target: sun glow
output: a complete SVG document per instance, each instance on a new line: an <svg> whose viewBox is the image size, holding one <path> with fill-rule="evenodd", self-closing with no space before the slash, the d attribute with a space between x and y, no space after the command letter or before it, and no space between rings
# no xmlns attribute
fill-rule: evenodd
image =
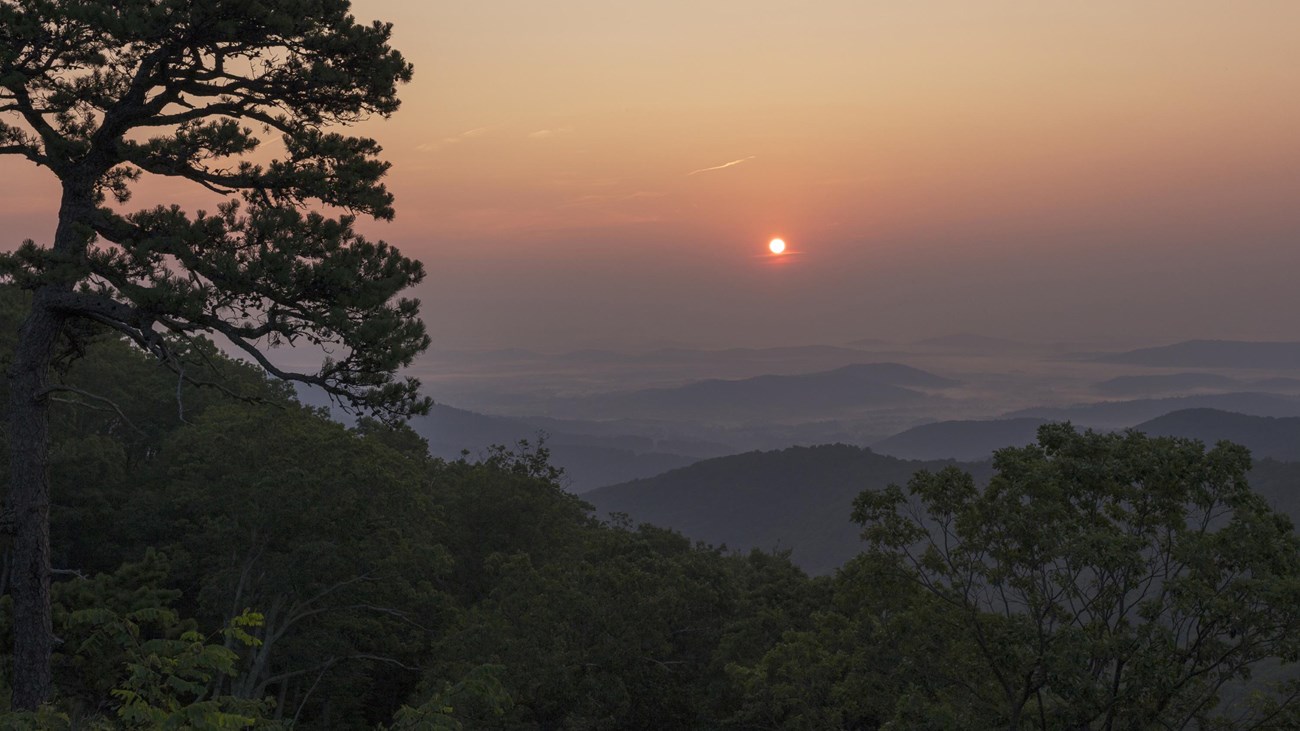
<svg viewBox="0 0 1300 731"><path fill-rule="evenodd" d="M774 238L769 242L768 247L772 254L778 255L783 253L786 248L785 242L779 238Z"/></svg>

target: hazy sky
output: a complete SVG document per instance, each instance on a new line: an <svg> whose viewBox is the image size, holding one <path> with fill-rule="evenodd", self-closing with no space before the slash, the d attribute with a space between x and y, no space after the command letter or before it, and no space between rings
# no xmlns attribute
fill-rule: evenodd
<svg viewBox="0 0 1300 731"><path fill-rule="evenodd" d="M661 0L650 2L495 0L437 3L360 0L355 14L395 22L395 44L417 67L396 118L363 128L386 146L398 208L397 222L367 229L426 262L425 317L439 347L565 347L675 343L718 346L846 341L864 337L917 338L963 331L1013 337L1170 341L1190 337L1300 339L1300 42L1300 4L1293 0L1126 2ZM11 240L42 233L52 191L13 159L7 161L0 227ZM770 237L783 236L794 252L777 261L764 253Z"/></svg>

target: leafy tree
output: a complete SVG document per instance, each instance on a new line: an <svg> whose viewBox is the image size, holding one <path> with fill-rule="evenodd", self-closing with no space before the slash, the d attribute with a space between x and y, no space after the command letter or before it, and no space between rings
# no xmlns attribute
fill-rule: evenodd
<svg viewBox="0 0 1300 731"><path fill-rule="evenodd" d="M429 343L414 302L397 294L423 277L421 266L382 242L369 242L353 229L356 215L392 218L392 197L380 180L388 168L375 141L331 132L328 128L397 110L396 87L411 77L411 66L388 45L390 26L357 24L346 0L114 0L0 0L0 151L48 169L62 184L56 232L47 246L29 240L0 259L0 274L33 293L8 371L11 475L7 506L14 521L15 704L32 710L50 693L49 412L50 396L67 388L50 382L50 370L81 323L92 322L117 332L168 366L181 381L208 382L200 335L217 335L277 377L314 384L368 412L394 418L428 406L417 394L417 383L393 376ZM225 198L214 211L187 214L175 205L122 213L136 181L147 175L189 181ZM338 346L315 374L286 372L266 356L264 348L284 343ZM265 147L261 137L279 136Z"/></svg>
<svg viewBox="0 0 1300 731"><path fill-rule="evenodd" d="M1285 728L1296 720L1284 714L1293 694L1283 696L1261 715L1239 707L1230 720L1221 707L1223 690L1272 658L1294 662L1300 649L1300 544L1289 519L1272 511L1247 485L1248 452L1225 442L1208 451L1198 442L1124 434L1078 433L1066 423L1042 427L1037 446L999 450L994 459L995 475L984 491L959 469L917 473L907 487L860 494L853 511L875 556L894 562L938 601L929 628L951 648L936 673L948 668L947 684L914 692L899 705L907 728L960 713L971 728Z"/></svg>
<svg viewBox="0 0 1300 731"><path fill-rule="evenodd" d="M7 728L42 730L65 729L188 729L281 728L266 718L274 704L266 699L249 700L212 692L216 679L236 675L240 650L257 647L260 641L250 633L263 625L262 615L243 610L218 631L205 636L192 619L182 619L173 606L181 592L162 588L169 566L164 555L149 550L140 562L126 563L114 572L54 584L54 623L63 642L55 656L60 692L57 704L46 704L35 712L0 713L0 724ZM12 631L0 621L0 631Z"/></svg>
<svg viewBox="0 0 1300 731"><path fill-rule="evenodd" d="M418 706L403 706L394 714L393 725L386 727L380 726L380 731L463 731L467 727L459 718L496 718L502 716L511 704L511 700L498 676L502 670L501 666L482 665L477 667L456 683L445 683L443 689Z"/></svg>
<svg viewBox="0 0 1300 731"><path fill-rule="evenodd" d="M582 535L577 554L555 559L542 553L493 553L485 566L492 589L436 647L426 686L435 690L455 679L470 676L482 664L501 667L498 675L512 702L507 712L457 716L473 728L520 729L542 728L621 729L691 728L705 725L707 678L718 637L735 611L730 561L712 550L695 547L680 535L648 526L629 532L592 525Z"/></svg>
<svg viewBox="0 0 1300 731"><path fill-rule="evenodd" d="M248 606L263 613L264 625L252 631L260 643L244 652L234 674L217 686L232 696L253 700L272 694L279 700L278 712L312 728L354 728L386 719L419 679L415 667L434 630L445 622L447 599L434 585L451 563L439 543L445 532L428 483L437 478L425 462L404 457L380 441L375 424L358 434L310 409L295 407L261 413L241 403L214 407L170 436L144 471L128 505L136 545L158 545L173 558L169 584L185 593L178 607L207 627L222 627Z"/></svg>
<svg viewBox="0 0 1300 731"><path fill-rule="evenodd" d="M926 596L876 557L865 555L848 562L834 577L801 582L768 580L756 586L769 600L764 611L748 612L731 622L720 649L732 695L722 728L749 729L878 729L893 716L899 699L906 696L911 685L926 682L934 674L929 664L944 653L934 651L928 620ZM781 570L776 557L758 554L750 558L771 566L765 573ZM762 635L753 635L755 619L766 629ZM920 727L953 728L952 724L916 724Z"/></svg>

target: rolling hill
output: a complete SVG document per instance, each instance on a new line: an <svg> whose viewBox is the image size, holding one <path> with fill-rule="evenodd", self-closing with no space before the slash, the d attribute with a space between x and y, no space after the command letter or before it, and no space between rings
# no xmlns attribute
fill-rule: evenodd
<svg viewBox="0 0 1300 731"><path fill-rule="evenodd" d="M918 426L872 444L870 448L878 453L904 459L931 460L955 459L962 461L976 461L988 459L996 449L1008 446L1021 446L1035 442L1037 429L1048 421L1037 418L1015 418L977 421L944 421Z"/></svg>
<svg viewBox="0 0 1300 731"><path fill-rule="evenodd" d="M1248 447L1256 459L1270 459L1286 461L1300 461L1300 418L1255 416L1210 409L1188 409L1173 412L1138 425L1136 429L1151 435L1172 436L1196 439L1211 445L1223 439Z"/></svg>
<svg viewBox="0 0 1300 731"><path fill-rule="evenodd" d="M793 561L812 574L827 574L862 550L857 527L850 520L852 500L864 489L880 489L891 483L903 485L918 469L934 470L954 464L971 471L979 484L986 484L992 470L989 462L965 463L902 460L843 444L740 454L707 460L653 477L594 490L584 495L602 519L612 513L626 513L634 520L676 529L694 539L734 549L791 549ZM1249 477L1253 486L1272 506L1296 519L1300 518L1300 463L1265 459L1258 462Z"/></svg>
<svg viewBox="0 0 1300 731"><path fill-rule="evenodd" d="M793 549L792 560L812 573L828 573L861 550L857 527L850 520L853 499L864 489L880 489L891 483L903 484L919 469L939 469L951 462L914 462L877 454L870 450L843 444L748 453L707 460L654 477L597 489L583 496L595 506L597 516L627 512L634 520L673 528L696 540L737 549ZM974 466L987 475L987 465Z"/></svg>

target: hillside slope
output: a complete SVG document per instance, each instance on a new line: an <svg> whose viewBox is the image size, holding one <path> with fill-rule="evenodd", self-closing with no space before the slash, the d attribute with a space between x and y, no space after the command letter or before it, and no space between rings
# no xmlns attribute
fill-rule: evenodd
<svg viewBox="0 0 1300 731"><path fill-rule="evenodd" d="M1035 442L1038 427L1047 422L1037 418L1016 418L1008 419L957 421L944 421L918 426L872 444L871 448L878 453L904 459L934 460L953 459L964 461L977 461L989 459L995 450L1007 446L1021 446Z"/></svg>
<svg viewBox="0 0 1300 731"><path fill-rule="evenodd" d="M1286 461L1300 461L1300 418L1294 417L1283 418L1247 415L1212 409L1189 409L1173 412L1138 425L1135 429L1154 436L1173 436L1196 439L1210 445L1224 439L1246 446L1257 460L1265 458Z"/></svg>
<svg viewBox="0 0 1300 731"><path fill-rule="evenodd" d="M708 460L657 476L598 489L584 495L602 518L613 512L626 513L636 521L671 527L694 539L738 549L792 549L794 561L811 573L828 573L861 550L858 529L850 520L853 499L864 489L881 489L892 483L904 484L918 469L939 469L951 463L901 460L849 445L827 445L766 452L754 452ZM974 465L976 471L986 476L988 465Z"/></svg>

